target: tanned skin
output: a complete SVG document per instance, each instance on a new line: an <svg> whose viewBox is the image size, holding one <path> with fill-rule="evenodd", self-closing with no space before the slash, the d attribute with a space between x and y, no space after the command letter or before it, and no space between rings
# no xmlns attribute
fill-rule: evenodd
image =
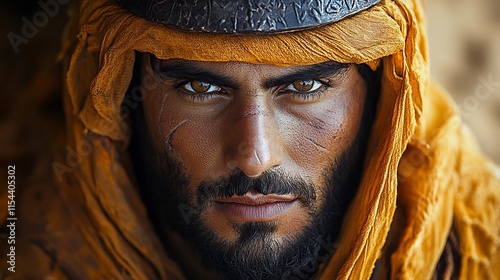
<svg viewBox="0 0 500 280"><path fill-rule="evenodd" d="M161 60L145 54L136 77L156 86L145 91L142 104L132 115L134 133L131 152L142 193L154 224L167 250L179 263L189 279L289 279L297 275L311 275L324 260L333 252L344 214L357 188L362 172L364 152L374 112L378 87L369 88L375 75L366 67L332 62L304 66L284 67L233 62L222 63L189 61L177 59Z"/></svg>

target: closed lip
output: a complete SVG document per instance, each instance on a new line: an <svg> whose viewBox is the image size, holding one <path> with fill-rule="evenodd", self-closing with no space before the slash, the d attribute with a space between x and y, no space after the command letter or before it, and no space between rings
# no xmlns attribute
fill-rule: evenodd
<svg viewBox="0 0 500 280"><path fill-rule="evenodd" d="M235 196L217 199L215 201L215 206L218 212L222 214L230 220L241 222L268 222L276 220L281 216L295 207L299 205L296 197L289 195L267 195L251 193L248 193L242 196Z"/></svg>
<svg viewBox="0 0 500 280"><path fill-rule="evenodd" d="M215 202L226 203L235 203L249 205L257 206L258 205L274 203L279 202L290 202L296 199L296 197L292 195L280 195L270 194L266 195L257 193L248 193L242 196L235 196L220 198L215 200Z"/></svg>

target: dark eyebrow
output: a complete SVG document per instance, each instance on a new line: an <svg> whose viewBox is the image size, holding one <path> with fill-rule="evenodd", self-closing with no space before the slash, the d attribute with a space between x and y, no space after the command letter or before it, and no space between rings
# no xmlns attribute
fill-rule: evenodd
<svg viewBox="0 0 500 280"><path fill-rule="evenodd" d="M192 63L186 62L176 62L174 63L159 67L159 72L158 74L167 78L171 78L187 80L197 80L209 83L218 84L216 85L233 88L238 88L238 83L232 78L228 76L213 73L198 66Z"/></svg>
<svg viewBox="0 0 500 280"><path fill-rule="evenodd" d="M331 61L327 62L316 64L309 66L305 66L299 67L299 69L290 74L287 74L283 76L269 79L265 81L263 85L266 88L270 88L282 85L287 85L299 80L309 80L334 76L338 75L346 70L350 65Z"/></svg>
<svg viewBox="0 0 500 280"><path fill-rule="evenodd" d="M234 88L238 88L238 82L234 79L228 76L211 72L193 63L181 61L183 62L176 62L159 67L159 75L169 78L188 80L198 80L219 85L220 86ZM290 84L298 80L325 78L338 75L347 69L350 65L331 61L307 66L295 67L297 70L289 74L284 75L280 77L271 78L263 82L263 86L267 89L282 85Z"/></svg>

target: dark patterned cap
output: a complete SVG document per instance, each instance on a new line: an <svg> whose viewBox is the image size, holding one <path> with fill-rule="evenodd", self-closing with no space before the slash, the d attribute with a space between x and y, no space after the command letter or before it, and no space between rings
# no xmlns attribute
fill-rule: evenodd
<svg viewBox="0 0 500 280"><path fill-rule="evenodd" d="M249 0L239 1L217 0L116 0L120 5L135 14L148 20L169 26L191 31L223 33L271 33L286 32L315 27L335 22L357 13L377 4L380 0L300 0L296 1L288 0Z"/></svg>

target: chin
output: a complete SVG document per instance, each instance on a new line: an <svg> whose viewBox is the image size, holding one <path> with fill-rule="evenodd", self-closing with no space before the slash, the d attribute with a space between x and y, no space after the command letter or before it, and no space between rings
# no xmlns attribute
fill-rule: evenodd
<svg viewBox="0 0 500 280"><path fill-rule="evenodd" d="M310 269L318 265L324 256L330 253L333 245L331 235L325 231L324 225L320 225L309 222L300 229L286 227L286 225L276 221L266 222L230 222L230 231L222 233L218 227L199 221L192 224L191 230L195 230L199 234L191 235L190 243L201 255L208 269L212 269L218 273L222 279L288 279L293 278L293 273L299 271L304 274L304 268Z"/></svg>

